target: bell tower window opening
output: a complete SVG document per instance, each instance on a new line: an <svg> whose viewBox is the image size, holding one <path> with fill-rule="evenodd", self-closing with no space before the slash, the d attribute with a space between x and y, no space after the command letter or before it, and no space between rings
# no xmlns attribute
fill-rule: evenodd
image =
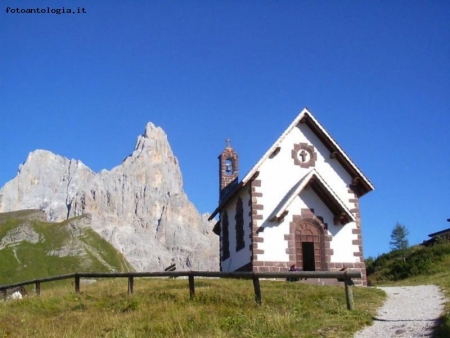
<svg viewBox="0 0 450 338"><path fill-rule="evenodd" d="M225 173L228 175L232 175L234 171L233 165L233 161L230 159L226 159L225 162Z"/></svg>

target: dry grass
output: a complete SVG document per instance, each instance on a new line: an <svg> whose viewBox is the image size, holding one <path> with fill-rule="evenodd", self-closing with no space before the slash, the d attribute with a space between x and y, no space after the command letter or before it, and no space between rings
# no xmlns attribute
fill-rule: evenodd
<svg viewBox="0 0 450 338"><path fill-rule="evenodd" d="M377 309L382 303L384 296L382 292L368 288L354 287L355 311L346 310L344 287L317 286L277 281L261 281L263 303L260 307L255 303L252 282L248 280L224 280L196 279L196 296L194 300L190 300L187 280L159 279L135 279L135 293L128 297L126 279L100 281L91 285L82 284L80 295L73 292L73 286L59 284L43 288L41 297L32 296L25 300L0 303L0 336L7 337L214 337L348 337L370 322Z"/></svg>

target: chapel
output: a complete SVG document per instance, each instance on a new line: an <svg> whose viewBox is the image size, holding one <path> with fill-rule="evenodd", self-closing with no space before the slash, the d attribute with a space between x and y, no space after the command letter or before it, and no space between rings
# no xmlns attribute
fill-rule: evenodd
<svg viewBox="0 0 450 338"><path fill-rule="evenodd" d="M372 184L339 145L315 118L306 107L294 120L246 175L240 181L238 176L239 158L229 141L219 157L219 204L211 215L210 220L218 215L219 219L214 228L214 232L220 237L220 271L272 271L276 272L287 271L293 264L305 271L329 271L345 269L362 272L363 278L354 283L365 285L366 281L359 202L360 198L375 188Z"/></svg>

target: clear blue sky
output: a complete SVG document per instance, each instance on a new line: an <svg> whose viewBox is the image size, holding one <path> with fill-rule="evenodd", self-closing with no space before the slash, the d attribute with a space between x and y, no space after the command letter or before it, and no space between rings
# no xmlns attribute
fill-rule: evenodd
<svg viewBox="0 0 450 338"><path fill-rule="evenodd" d="M391 231L398 220L410 230L410 244L420 243L430 233L450 227L446 220L450 215L450 1L443 1L72 1L8 1L1 1L0 21L0 187L16 175L18 167L34 149L46 149L69 158L79 159L95 171L115 167L132 151L137 137L149 120L163 128L181 165L186 193L201 212L213 212L218 198L218 157L228 136L240 157L240 177L244 176L304 107L308 107L377 188L361 199L363 235L366 257L388 252ZM28 14L6 13L6 8L63 8L85 7L86 14Z"/></svg>

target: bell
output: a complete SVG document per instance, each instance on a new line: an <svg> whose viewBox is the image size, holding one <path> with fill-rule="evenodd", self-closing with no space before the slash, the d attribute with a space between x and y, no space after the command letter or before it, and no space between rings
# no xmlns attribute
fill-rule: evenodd
<svg viewBox="0 0 450 338"><path fill-rule="evenodd" d="M227 162L226 165L226 167L225 168L227 173L231 173L232 169L231 163Z"/></svg>

